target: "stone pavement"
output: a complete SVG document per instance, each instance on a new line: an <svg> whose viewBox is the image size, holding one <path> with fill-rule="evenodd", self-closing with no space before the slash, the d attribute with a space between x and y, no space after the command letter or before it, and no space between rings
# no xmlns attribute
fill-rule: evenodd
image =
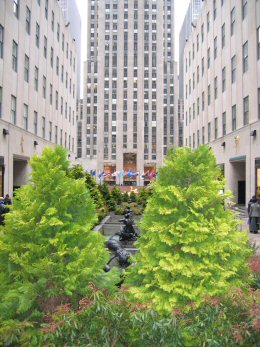
<svg viewBox="0 0 260 347"><path fill-rule="evenodd" d="M260 254L260 233L258 230L258 234L256 234L250 233L249 237L250 241L250 243L255 244L256 248L256 254Z"/></svg>

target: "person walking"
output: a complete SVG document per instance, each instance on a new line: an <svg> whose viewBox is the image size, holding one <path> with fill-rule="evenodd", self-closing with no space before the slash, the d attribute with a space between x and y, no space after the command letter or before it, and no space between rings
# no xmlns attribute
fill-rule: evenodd
<svg viewBox="0 0 260 347"><path fill-rule="evenodd" d="M6 194L5 198L4 199L4 204L7 205L11 205L12 204L12 200L10 199L9 194Z"/></svg>
<svg viewBox="0 0 260 347"><path fill-rule="evenodd" d="M4 198L2 197L0 197L0 225L4 225L4 215L6 212L6 207L4 203Z"/></svg>
<svg viewBox="0 0 260 347"><path fill-rule="evenodd" d="M249 216L251 219L250 228L250 232L257 233L259 228L259 224L258 224L260 220L260 202L259 200L254 203L251 204L250 209Z"/></svg>
<svg viewBox="0 0 260 347"><path fill-rule="evenodd" d="M256 202L257 202L256 196L254 194L248 203L247 211L248 213L248 218L249 216L248 221L249 229L250 231L251 218L249 214L250 214L250 209L252 204Z"/></svg>

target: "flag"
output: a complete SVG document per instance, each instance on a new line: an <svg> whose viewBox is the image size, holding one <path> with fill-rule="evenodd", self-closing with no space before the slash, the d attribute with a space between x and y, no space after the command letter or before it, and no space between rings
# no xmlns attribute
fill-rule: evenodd
<svg viewBox="0 0 260 347"><path fill-rule="evenodd" d="M148 178L149 174L150 176L150 172L148 169L148 172L147 170L145 174L143 171L143 174L141 176L142 179Z"/></svg>
<svg viewBox="0 0 260 347"><path fill-rule="evenodd" d="M93 170L92 173L93 176L96 176L96 170Z"/></svg>
<svg viewBox="0 0 260 347"><path fill-rule="evenodd" d="M111 175L112 177L116 177L117 175L117 171L114 171Z"/></svg>
<svg viewBox="0 0 260 347"><path fill-rule="evenodd" d="M100 178L104 175L104 171L103 171L98 175L98 178L102 179Z"/></svg>
<svg viewBox="0 0 260 347"><path fill-rule="evenodd" d="M125 174L124 170L122 170L121 175L123 178Z"/></svg>

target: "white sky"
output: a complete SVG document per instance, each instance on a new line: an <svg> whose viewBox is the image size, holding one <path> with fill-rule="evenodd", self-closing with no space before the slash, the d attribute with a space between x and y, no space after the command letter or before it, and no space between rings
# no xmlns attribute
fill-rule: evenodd
<svg viewBox="0 0 260 347"><path fill-rule="evenodd" d="M190 0L175 0L175 60L178 61L179 55L179 51L178 47L179 43L179 34ZM82 33L81 58L81 71L82 71L81 75L83 75L83 63L86 59L87 49L87 10L88 0L76 0L81 17Z"/></svg>

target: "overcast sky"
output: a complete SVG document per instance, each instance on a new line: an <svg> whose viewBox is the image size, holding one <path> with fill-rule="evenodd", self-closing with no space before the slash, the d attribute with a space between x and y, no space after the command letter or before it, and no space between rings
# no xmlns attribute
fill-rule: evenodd
<svg viewBox="0 0 260 347"><path fill-rule="evenodd" d="M188 6L190 0L175 0L175 60L178 61L179 53L178 49L179 39L179 34L183 20L185 16ZM81 70L83 73L83 63L86 59L87 49L87 8L88 0L76 0L81 17L82 31L82 39L81 56L82 66Z"/></svg>

